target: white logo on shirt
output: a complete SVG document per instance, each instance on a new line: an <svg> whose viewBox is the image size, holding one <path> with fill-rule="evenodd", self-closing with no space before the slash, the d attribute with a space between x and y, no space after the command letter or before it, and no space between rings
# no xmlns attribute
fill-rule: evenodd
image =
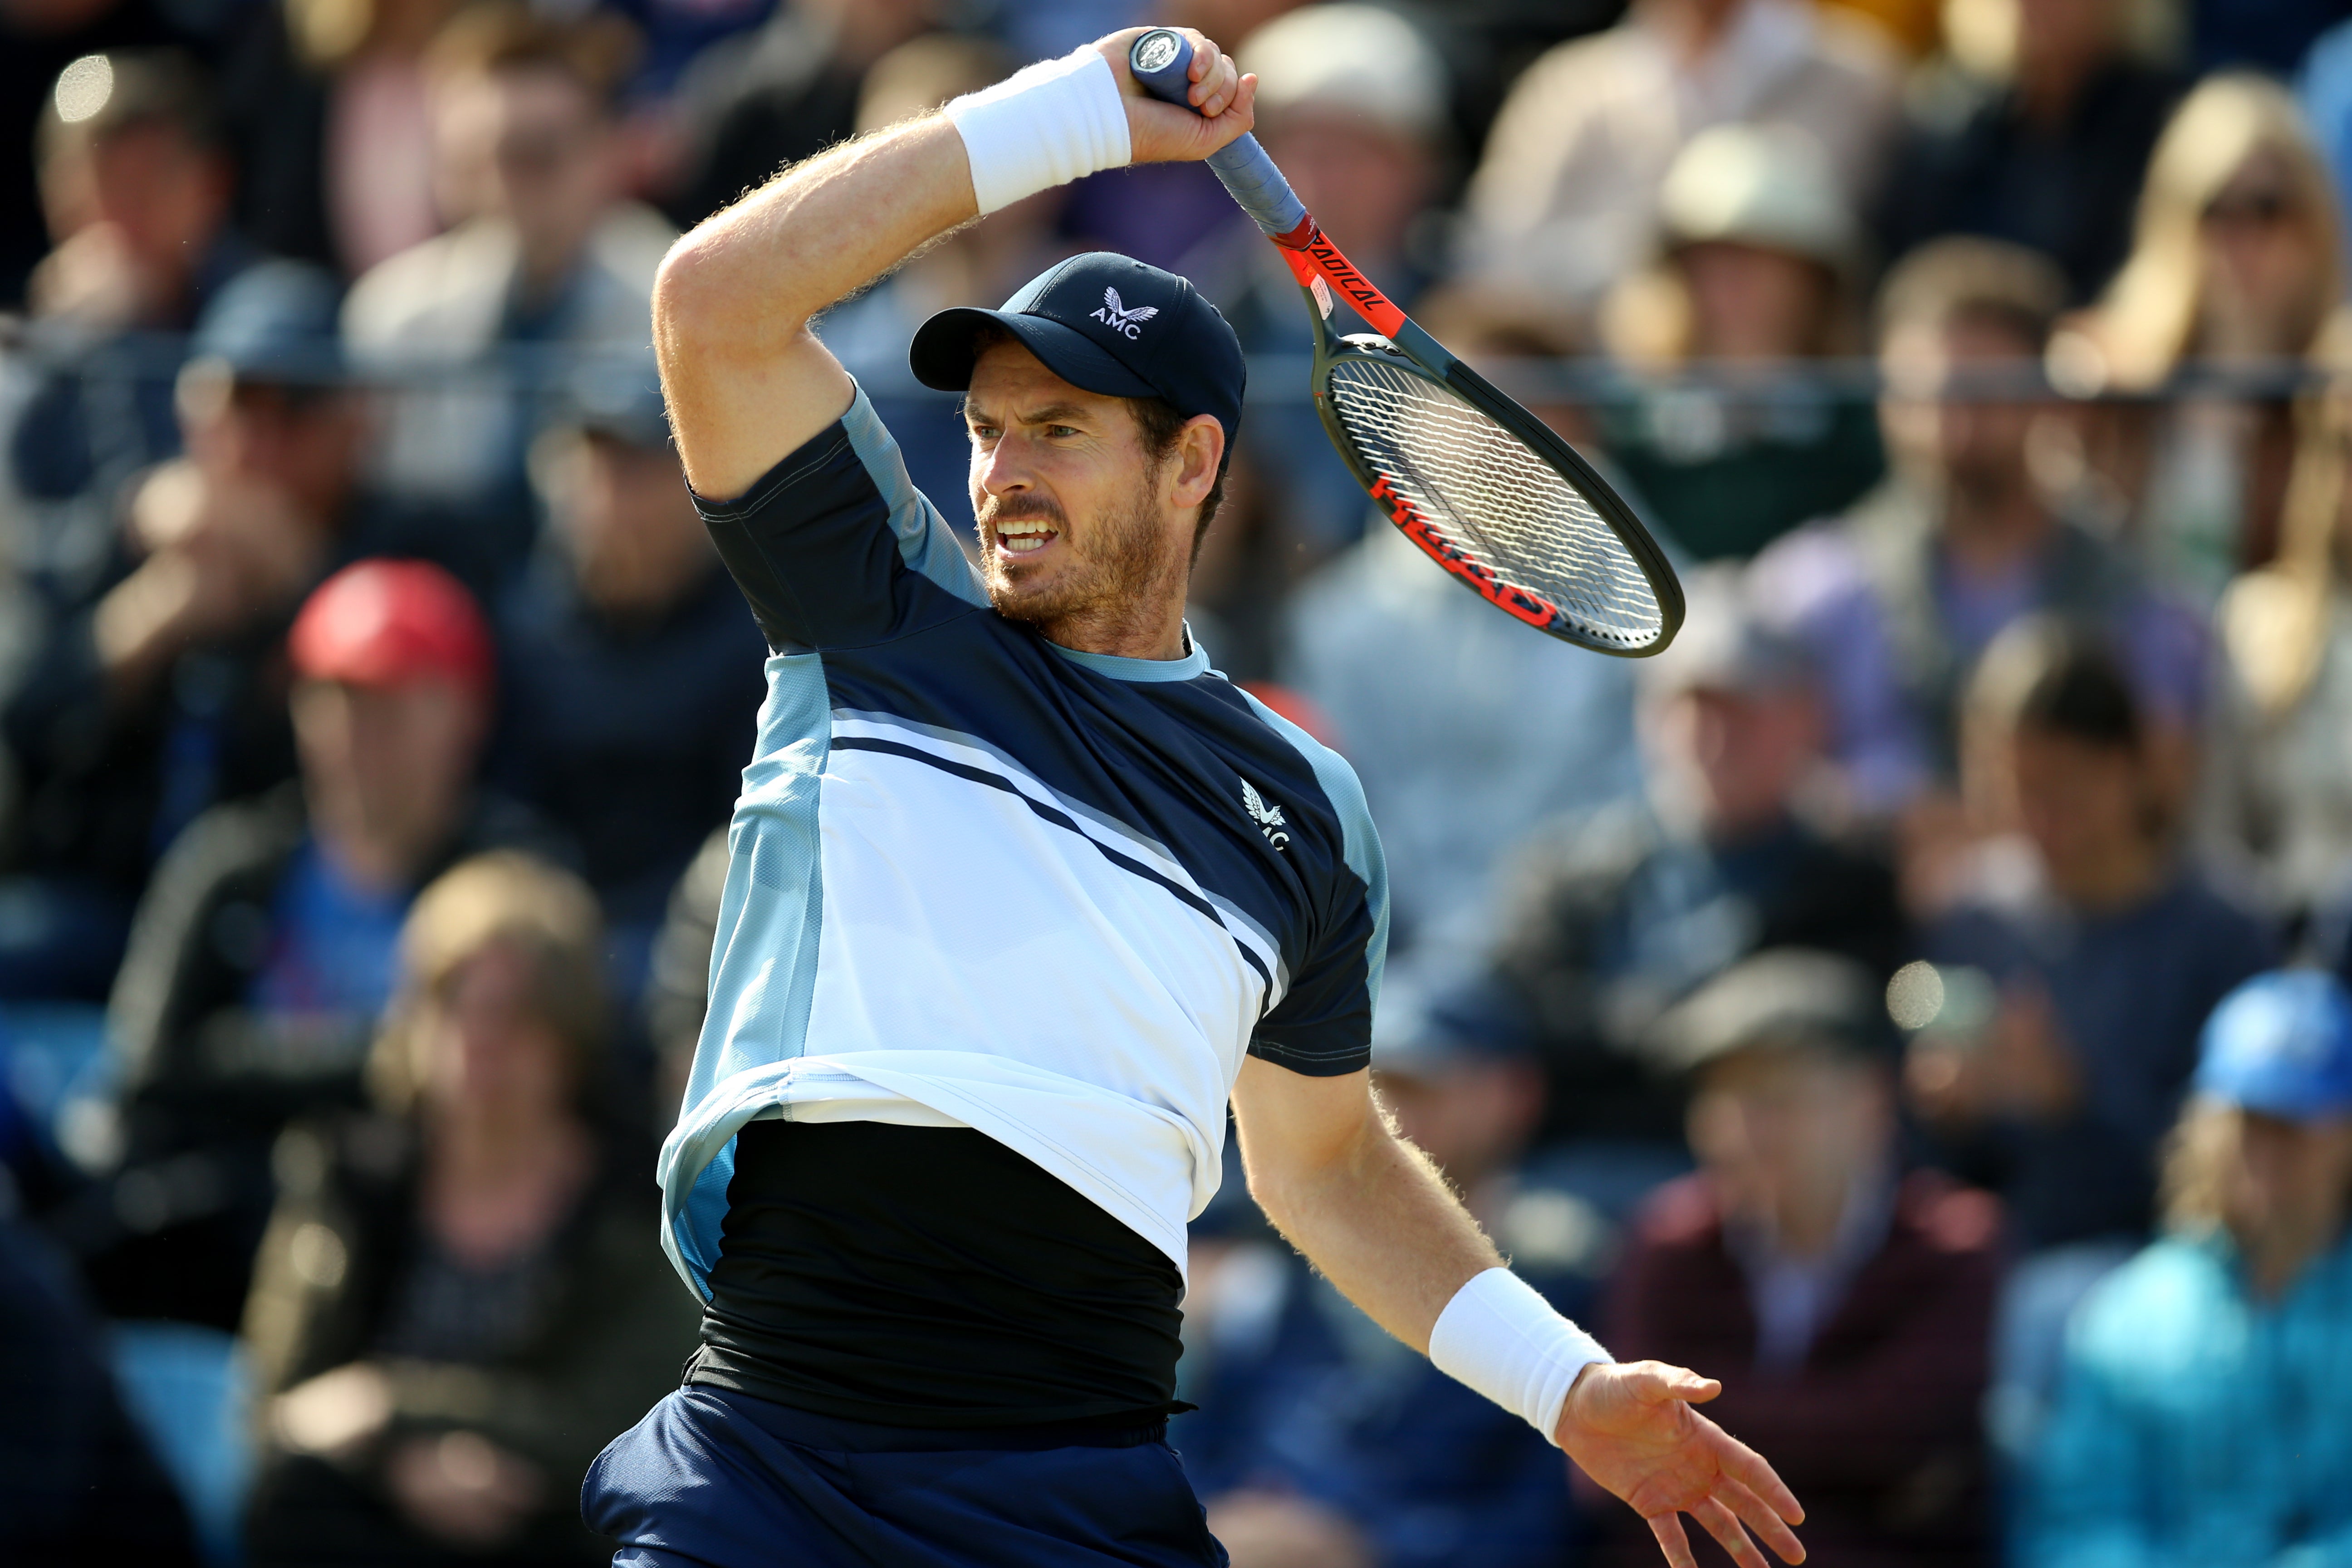
<svg viewBox="0 0 2352 1568"><path fill-rule="evenodd" d="M1139 339L1139 324L1156 317L1160 308L1149 305L1129 309L1124 306L1117 289L1107 287L1104 292L1105 305L1092 313L1092 319L1102 321L1129 339Z"/></svg>
<svg viewBox="0 0 2352 1568"><path fill-rule="evenodd" d="M1276 831L1287 826L1282 807L1266 803L1255 787L1245 779L1242 782L1243 802L1245 809L1270 844L1278 851L1286 847L1290 837L1286 831Z"/></svg>

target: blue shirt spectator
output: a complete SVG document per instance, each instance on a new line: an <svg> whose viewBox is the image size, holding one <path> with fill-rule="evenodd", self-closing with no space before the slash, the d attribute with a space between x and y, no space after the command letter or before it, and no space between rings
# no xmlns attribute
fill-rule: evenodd
<svg viewBox="0 0 2352 1568"><path fill-rule="evenodd" d="M2142 1236L2150 1221L2158 1142L2174 1120L2205 1015L2236 984L2277 960L2275 933L2183 863L2170 836L2163 773L2126 677L2097 631L2047 619L2016 625L1989 649L1968 694L1971 808L1979 819L2014 832L1975 854L1972 887L1928 930L1926 945L1937 963L1983 972L2000 999L1979 1017L1930 1017L1913 1045L1910 1089L1953 1163L2002 1193L2022 1249Z"/></svg>
<svg viewBox="0 0 2352 1568"><path fill-rule="evenodd" d="M2046 406L2038 365L2064 289L2046 259L2008 245L1960 237L1925 247L1895 269L1882 289L1880 360L1889 385L1878 411L1895 475L1839 521L1800 530L1760 556L1756 567L1773 616L1811 647L1829 698L1832 750L1853 803L1867 814L1892 814L1956 775L1958 695L1991 637L2019 616L2040 610L2101 626L2116 642L2147 713L2166 734L2185 740L2202 707L2209 644L2197 614L2148 582L2135 562L2087 522L2051 505L2028 465L2028 445Z"/></svg>
<svg viewBox="0 0 2352 1568"><path fill-rule="evenodd" d="M2022 1568L2316 1567L2352 1556L2352 1250L2344 1227L2352 1202L2352 995L2317 972L2280 972L2251 981L2221 1004L2205 1029L2194 1102L2185 1117L2167 1172L2172 1237L2151 1247L2096 1288L2070 1332L2056 1409L2033 1468L2017 1557Z"/></svg>

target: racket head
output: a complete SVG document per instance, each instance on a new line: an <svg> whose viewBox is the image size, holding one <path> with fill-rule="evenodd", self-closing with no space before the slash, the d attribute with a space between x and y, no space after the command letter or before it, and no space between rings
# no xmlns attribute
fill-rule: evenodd
<svg viewBox="0 0 2352 1568"><path fill-rule="evenodd" d="M1666 647L1682 624L1685 602L1674 569L1637 517L1600 475L1556 433L1407 322L1425 345L1418 355L1377 332L1338 337L1320 330L1312 381L1317 406L1330 439L1385 514L1440 566L1483 598L1529 626L1578 646L1617 657L1647 657Z"/></svg>

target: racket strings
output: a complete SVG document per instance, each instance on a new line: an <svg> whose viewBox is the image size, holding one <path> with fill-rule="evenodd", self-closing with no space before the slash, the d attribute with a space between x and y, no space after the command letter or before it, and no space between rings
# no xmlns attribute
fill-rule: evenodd
<svg viewBox="0 0 2352 1568"><path fill-rule="evenodd" d="M1512 585L1530 591L1556 607L1587 637L1620 647L1643 647L1661 636L1664 616L1654 589L1623 542L1573 485L1503 426L1441 384L1400 367L1374 361L1345 358L1332 366L1326 385L1334 411L1365 466L1388 482L1424 519L1433 532Z"/></svg>

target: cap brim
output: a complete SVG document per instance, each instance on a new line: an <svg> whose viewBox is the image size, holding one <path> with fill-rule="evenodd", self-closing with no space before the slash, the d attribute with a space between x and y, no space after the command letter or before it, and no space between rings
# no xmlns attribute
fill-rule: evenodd
<svg viewBox="0 0 2352 1568"><path fill-rule="evenodd" d="M1156 388L1076 330L1045 317L964 307L937 312L919 327L909 346L909 366L919 384L941 391L968 391L976 357L971 343L980 327L992 324L1013 333L1041 363L1075 386L1104 395L1135 398L1160 395Z"/></svg>

